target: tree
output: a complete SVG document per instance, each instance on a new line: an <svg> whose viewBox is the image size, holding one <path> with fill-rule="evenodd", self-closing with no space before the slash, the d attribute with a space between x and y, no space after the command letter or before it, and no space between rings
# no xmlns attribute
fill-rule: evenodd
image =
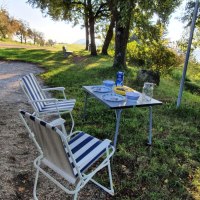
<svg viewBox="0 0 200 200"><path fill-rule="evenodd" d="M73 22L75 26L77 23L81 23L82 25L86 27L86 46L87 44L86 50L88 47L89 39L88 39L90 35L91 52L91 55L97 55L95 40L95 26L96 20L104 16L107 16L108 11L109 12L107 0L103 0L99 1L95 0L63 0L65 1L60 0L54 1L56 0L28 0L28 3L35 7L39 8L47 15L51 16L54 20L59 20L57 19Z"/></svg>
<svg viewBox="0 0 200 200"><path fill-rule="evenodd" d="M191 1L187 2L185 9L185 11L181 19L182 21L182 22L186 23L186 27L189 27L191 24L194 10L195 6L195 1L193 1L189 0ZM200 8L199 6L198 15L197 13L196 27L200 28Z"/></svg>
<svg viewBox="0 0 200 200"><path fill-rule="evenodd" d="M36 7L41 9L43 13L50 16L55 20L59 19L69 21L74 23L75 26L78 23L82 23L86 28L89 24L89 31L86 30L86 36L90 31L91 55L97 55L95 41L95 30L97 21L105 19L105 17L109 18L110 16L111 21L110 25L111 29L108 29L110 32L106 38L104 45L104 53L107 54L106 50L112 35L112 28L116 23L115 32L115 53L114 62L113 66L119 68L126 68L126 50L129 37L130 28L132 27L135 21L133 17L134 12L138 13L141 12L146 13L150 20L154 14L157 14L158 19L165 23L166 23L170 15L176 7L182 0L152 0L148 1L138 0L128 0L124 1L120 0L100 0L102 1L94 0L53 0L28 0L28 3Z"/></svg>
<svg viewBox="0 0 200 200"><path fill-rule="evenodd" d="M110 23L106 32L106 34L104 42L102 49L102 54L104 55L108 55L108 51L107 53L109 45L113 37L113 30L115 26L115 19L114 10L112 13L112 11L114 8L114 1L112 0L110 0L108 6L109 4L109 8L111 12L110 17Z"/></svg>
<svg viewBox="0 0 200 200"><path fill-rule="evenodd" d="M129 36L129 32L131 19L132 12L134 5L132 0L128 0L125 2L123 2L118 0L113 1L115 2L113 12L116 22L115 35L115 53L113 67L118 68L126 68L126 52L127 44Z"/></svg>
<svg viewBox="0 0 200 200"><path fill-rule="evenodd" d="M185 23L185 30L187 30L182 37L178 42L181 49L186 50L188 41L189 33L189 28L192 22L192 19L195 6L195 1L189 1L186 5L184 14L183 15L181 18L182 22ZM195 26L196 26L195 29L193 39L191 50L193 51L195 49L200 47L200 7L199 5L198 15L197 13L197 18ZM184 49L182 48L185 47Z"/></svg>
<svg viewBox="0 0 200 200"><path fill-rule="evenodd" d="M56 43L51 39L49 39L46 43L46 45L51 46L52 46Z"/></svg>
<svg viewBox="0 0 200 200"><path fill-rule="evenodd" d="M16 33L16 34L20 40L21 43L23 43L23 39L25 43L27 42L28 32L29 28L28 23L22 20L18 20L18 29Z"/></svg>
<svg viewBox="0 0 200 200"><path fill-rule="evenodd" d="M44 46L45 44L44 34L41 32L37 32L37 34L36 43L40 45L40 46Z"/></svg>
<svg viewBox="0 0 200 200"><path fill-rule="evenodd" d="M162 21L163 24L166 24L168 20L169 16L179 4L180 4L181 0L153 0L149 1L137 0L128 0L126 1L114 0L114 7L113 11L112 11L114 15L116 20L115 39L115 53L113 67L124 69L122 68L126 68L126 51L129 34L130 29L131 25L134 25L135 21L133 13L135 12L139 14L141 11L141 13L145 13L148 17L150 20L154 14L156 14L158 18L158 20Z"/></svg>
<svg viewBox="0 0 200 200"><path fill-rule="evenodd" d="M34 46L37 42L38 38L39 33L38 35L38 30L37 32L34 28L32 31L31 38L33 40Z"/></svg>
<svg viewBox="0 0 200 200"><path fill-rule="evenodd" d="M16 26L17 24L15 19L10 17L8 12L3 8L1 8L0 11L0 37L4 38L9 37L11 37L14 32L15 32L17 27Z"/></svg>

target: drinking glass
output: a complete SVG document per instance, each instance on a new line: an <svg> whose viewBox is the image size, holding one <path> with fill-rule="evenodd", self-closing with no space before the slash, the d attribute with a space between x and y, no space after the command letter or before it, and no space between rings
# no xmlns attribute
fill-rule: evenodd
<svg viewBox="0 0 200 200"><path fill-rule="evenodd" d="M143 99L141 100L145 101L150 102L153 96L153 92L154 86L156 84L153 83L145 82L143 87L142 94Z"/></svg>

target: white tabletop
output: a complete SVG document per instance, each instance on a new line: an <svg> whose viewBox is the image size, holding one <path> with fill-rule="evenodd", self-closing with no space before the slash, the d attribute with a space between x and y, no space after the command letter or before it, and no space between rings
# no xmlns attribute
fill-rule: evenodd
<svg viewBox="0 0 200 200"><path fill-rule="evenodd" d="M109 107L109 108L114 109L122 109L134 107L144 107L149 106L162 105L162 102L152 98L151 101L144 101L140 92L140 98L136 101L125 98L125 100L123 101L116 102L104 100L102 97L104 94L113 93L113 91L104 93L98 92L94 92L92 88L97 85L93 85L91 86L83 86L83 89L88 93L93 96L97 99L99 100Z"/></svg>

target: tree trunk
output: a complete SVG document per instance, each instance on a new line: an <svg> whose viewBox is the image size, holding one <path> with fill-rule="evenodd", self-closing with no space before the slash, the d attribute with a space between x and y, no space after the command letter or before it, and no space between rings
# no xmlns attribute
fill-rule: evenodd
<svg viewBox="0 0 200 200"><path fill-rule="evenodd" d="M85 4L84 10L84 14L85 20L84 18L85 28L86 41L86 45L85 50L88 50L89 48L89 26L88 22L89 24L88 19L88 11L86 5L87 4L86 0L84 0L84 6Z"/></svg>
<svg viewBox="0 0 200 200"><path fill-rule="evenodd" d="M22 33L20 37L21 43L22 45L23 42L23 38Z"/></svg>
<svg viewBox="0 0 200 200"><path fill-rule="evenodd" d="M91 51L91 55L96 56L97 54L95 40L94 24L94 18L92 18L88 21L90 21L90 33L91 47L90 45Z"/></svg>
<svg viewBox="0 0 200 200"><path fill-rule="evenodd" d="M106 36L102 49L102 54L104 55L108 55L107 51L110 43L112 39L113 35L113 29L115 25L115 20L113 15L111 18L111 20L108 31L107 32Z"/></svg>
<svg viewBox="0 0 200 200"><path fill-rule="evenodd" d="M85 50L88 50L89 48L89 31L88 18L89 17L85 16L85 27L86 41L86 45Z"/></svg>
<svg viewBox="0 0 200 200"><path fill-rule="evenodd" d="M126 20L123 25L120 23L124 20L122 20L119 12L117 11L115 11L116 22L115 37L115 53L113 67L121 69L125 69L127 67L126 64L126 53L128 40L129 36L130 22L131 20L132 6L129 6L129 8L127 11L127 13Z"/></svg>
<svg viewBox="0 0 200 200"><path fill-rule="evenodd" d="M88 15L89 21L90 37L91 47L90 45L91 51L91 55L96 56L97 54L95 40L95 30L94 32L95 19L94 14L92 10L92 5L91 0L88 0L88 9L89 17Z"/></svg>

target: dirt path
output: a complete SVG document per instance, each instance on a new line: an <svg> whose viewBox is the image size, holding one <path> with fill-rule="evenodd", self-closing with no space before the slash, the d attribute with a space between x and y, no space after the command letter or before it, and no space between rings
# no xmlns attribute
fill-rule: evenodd
<svg viewBox="0 0 200 200"><path fill-rule="evenodd" d="M16 200L20 199L27 200L33 199L32 197L33 183L35 174L35 170L33 167L33 161L37 154L36 149L27 135L25 129L18 116L18 110L23 109L32 112L31 106L27 104L27 100L20 87L18 82L19 78L31 72L35 74L41 73L43 70L36 65L32 64L17 62L10 62L0 61L0 137L0 175L1 179L0 184L0 200ZM38 196L40 200L47 199L71 199L71 196L67 195L45 178L41 177L39 180ZM91 199L109 199L109 196L91 184L84 189L80 194L80 199L88 200Z"/></svg>
<svg viewBox="0 0 200 200"><path fill-rule="evenodd" d="M43 71L36 66L32 64L23 63L19 62L10 62L0 61L0 89L1 87L0 96L0 161L0 175L1 179L0 186L0 199L20 199L25 198L27 193L32 193L31 191L32 181L28 175L30 170L32 170L32 164L30 161L30 153L34 148L30 142L19 119L18 114L18 110L22 108L30 111L30 107L27 103L27 101L19 85L18 79L28 73L32 72L36 74L40 73ZM29 198L26 199L30 199L30 195Z"/></svg>

